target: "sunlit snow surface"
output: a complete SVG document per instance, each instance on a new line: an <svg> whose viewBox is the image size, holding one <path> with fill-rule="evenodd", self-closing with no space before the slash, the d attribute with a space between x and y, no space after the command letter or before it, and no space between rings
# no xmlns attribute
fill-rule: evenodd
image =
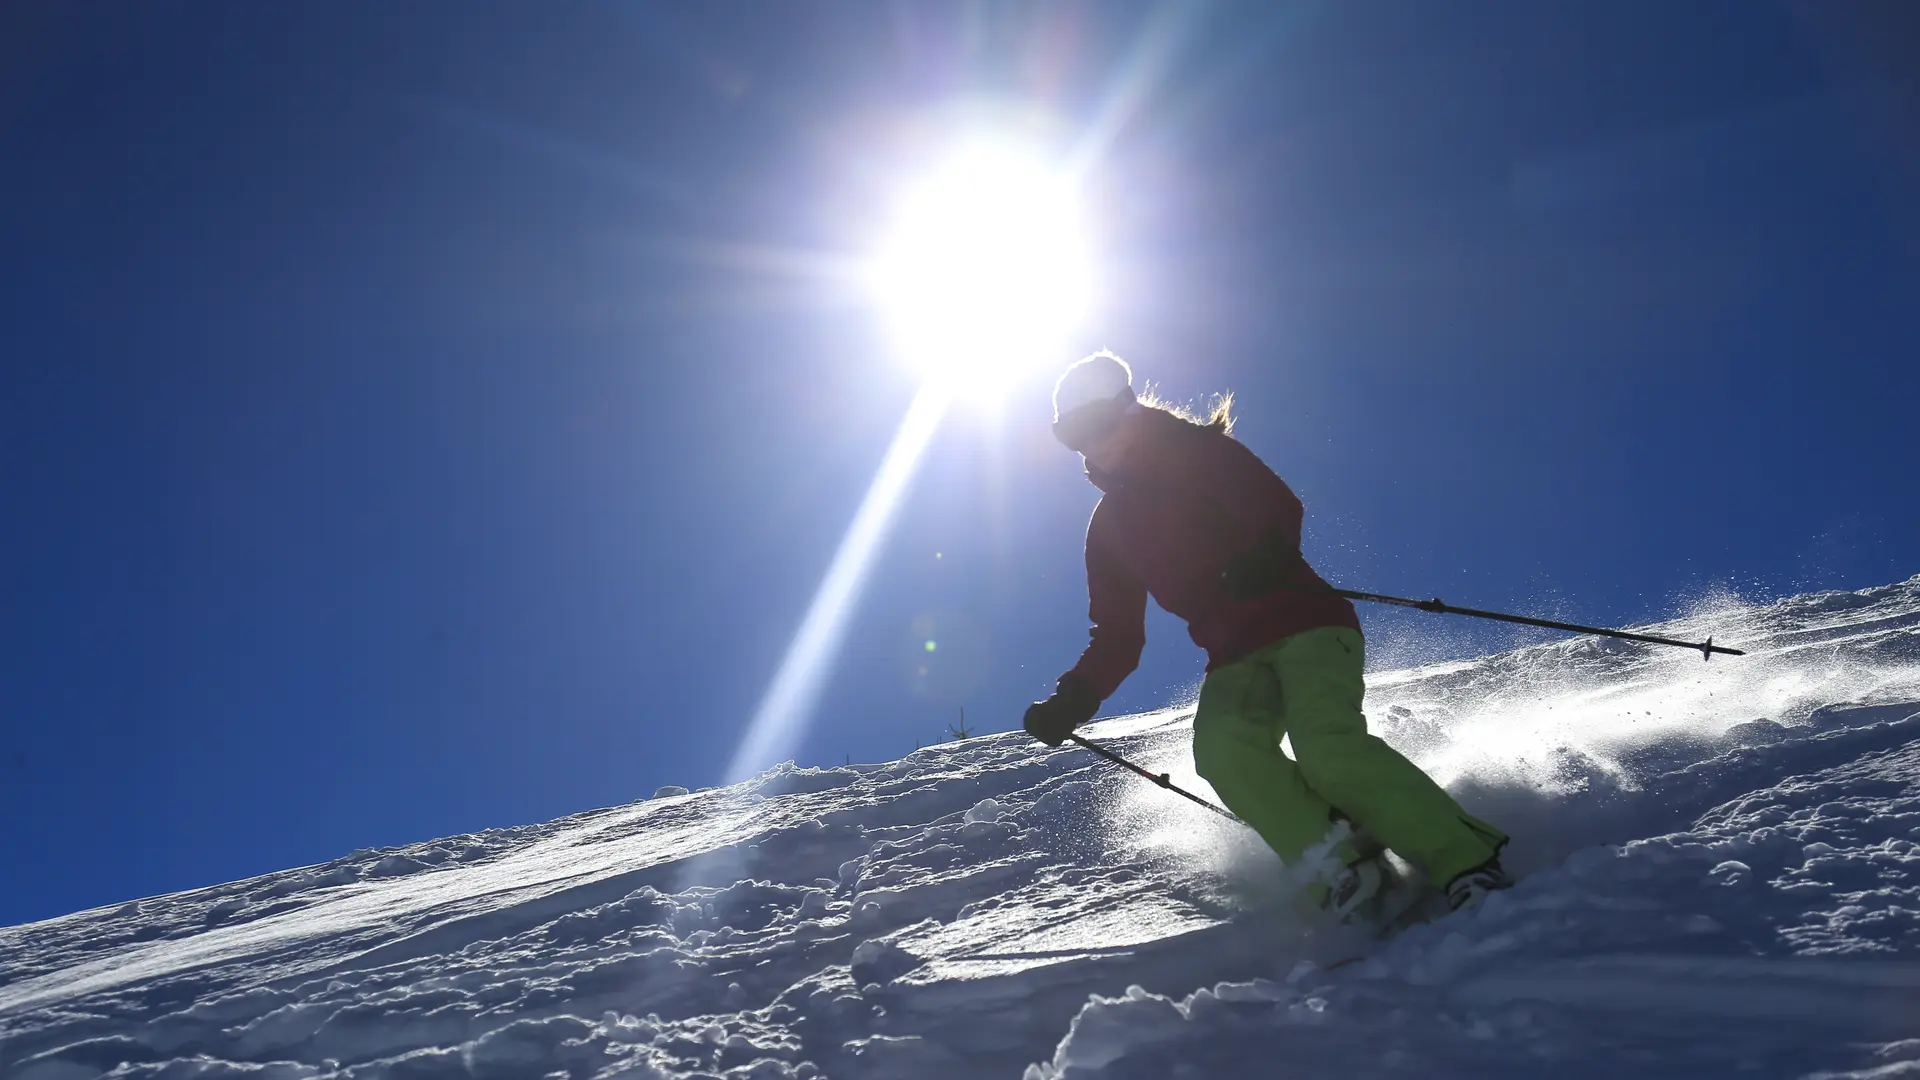
<svg viewBox="0 0 1920 1080"><path fill-rule="evenodd" d="M1663 629L1750 648L1749 658L1721 658L1587 639L1373 677L1368 706L1377 730L1446 779L1469 806L1515 834L1508 863L1528 876L1484 907L1370 947L1345 931L1312 932L1293 912L1279 864L1243 832L1077 750L1048 751L1015 733L932 747L899 762L819 770L783 768L733 788L664 797L538 825L354 855L320 866L0 930L0 1076L15 1080L91 1077L869 1077L954 1078L1354 1076L1613 1077L1920 1075L1920 578L1886 588L1700 611ZM1089 734L1192 781L1187 715L1177 711L1101 722Z"/></svg>

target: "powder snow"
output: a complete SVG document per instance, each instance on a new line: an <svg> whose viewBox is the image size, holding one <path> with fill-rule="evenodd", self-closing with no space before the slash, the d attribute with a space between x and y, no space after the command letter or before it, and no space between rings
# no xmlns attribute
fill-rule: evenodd
<svg viewBox="0 0 1920 1080"><path fill-rule="evenodd" d="M1509 829L1517 888L1382 944L1298 915L1286 872L1252 835L1075 748L1044 748L1017 732L928 747L894 763L818 769L783 766L724 790L663 789L652 799L547 823L351 855L330 863L0 930L0 1075L12 1080L93 1078L710 1078L1195 1078L1299 1075L1535 1077L1920 1076L1920 580L1757 605L1720 601L1653 630L1746 647L1749 657L1720 658L1584 638L1368 677L1372 727L1448 784L1468 809ZM1188 759L1189 709L1095 723L1086 733L1206 794Z"/></svg>

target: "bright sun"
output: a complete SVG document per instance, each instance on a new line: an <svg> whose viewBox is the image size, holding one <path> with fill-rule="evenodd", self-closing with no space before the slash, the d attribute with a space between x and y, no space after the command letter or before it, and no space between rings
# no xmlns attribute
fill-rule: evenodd
<svg viewBox="0 0 1920 1080"><path fill-rule="evenodd" d="M967 394L997 394L1027 373L1064 363L1072 334L1087 317L1094 291L1091 263L1073 183L1038 160L1006 145L978 142L964 146L951 159L905 193L894 210L886 240L871 267L873 288L889 322L897 347L930 380Z"/></svg>

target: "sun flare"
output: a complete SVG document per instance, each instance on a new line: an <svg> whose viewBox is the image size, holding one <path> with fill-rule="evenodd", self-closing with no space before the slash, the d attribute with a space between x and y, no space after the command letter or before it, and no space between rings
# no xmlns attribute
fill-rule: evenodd
<svg viewBox="0 0 1920 1080"><path fill-rule="evenodd" d="M1092 266L1074 183L1036 158L1008 145L980 142L967 145L905 193L893 210L885 240L871 267L873 289L888 321L897 350L930 380L969 395L996 394L1035 369L1056 367L1073 352L1071 336L1086 320L1094 292Z"/></svg>

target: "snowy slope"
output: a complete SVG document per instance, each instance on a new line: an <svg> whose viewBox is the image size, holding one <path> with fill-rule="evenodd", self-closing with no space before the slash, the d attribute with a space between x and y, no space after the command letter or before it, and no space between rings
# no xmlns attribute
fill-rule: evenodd
<svg viewBox="0 0 1920 1080"><path fill-rule="evenodd" d="M1293 913L1279 864L1244 833L1076 750L1048 750L1015 733L929 748L896 763L817 770L783 767L735 788L664 797L539 825L356 854L325 865L0 930L0 1076L15 1080L91 1077L946 1077L1479 1076L1920 1075L1920 577L1886 588L1708 610L1665 628L1751 648L1743 660L1584 639L1373 677L1368 708L1377 728L1517 837L1508 862L1528 877L1483 909L1410 931L1355 963L1326 969L1367 946L1342 931L1310 932ZM1188 716L1177 710L1102 722L1088 733L1195 782L1187 762Z"/></svg>

